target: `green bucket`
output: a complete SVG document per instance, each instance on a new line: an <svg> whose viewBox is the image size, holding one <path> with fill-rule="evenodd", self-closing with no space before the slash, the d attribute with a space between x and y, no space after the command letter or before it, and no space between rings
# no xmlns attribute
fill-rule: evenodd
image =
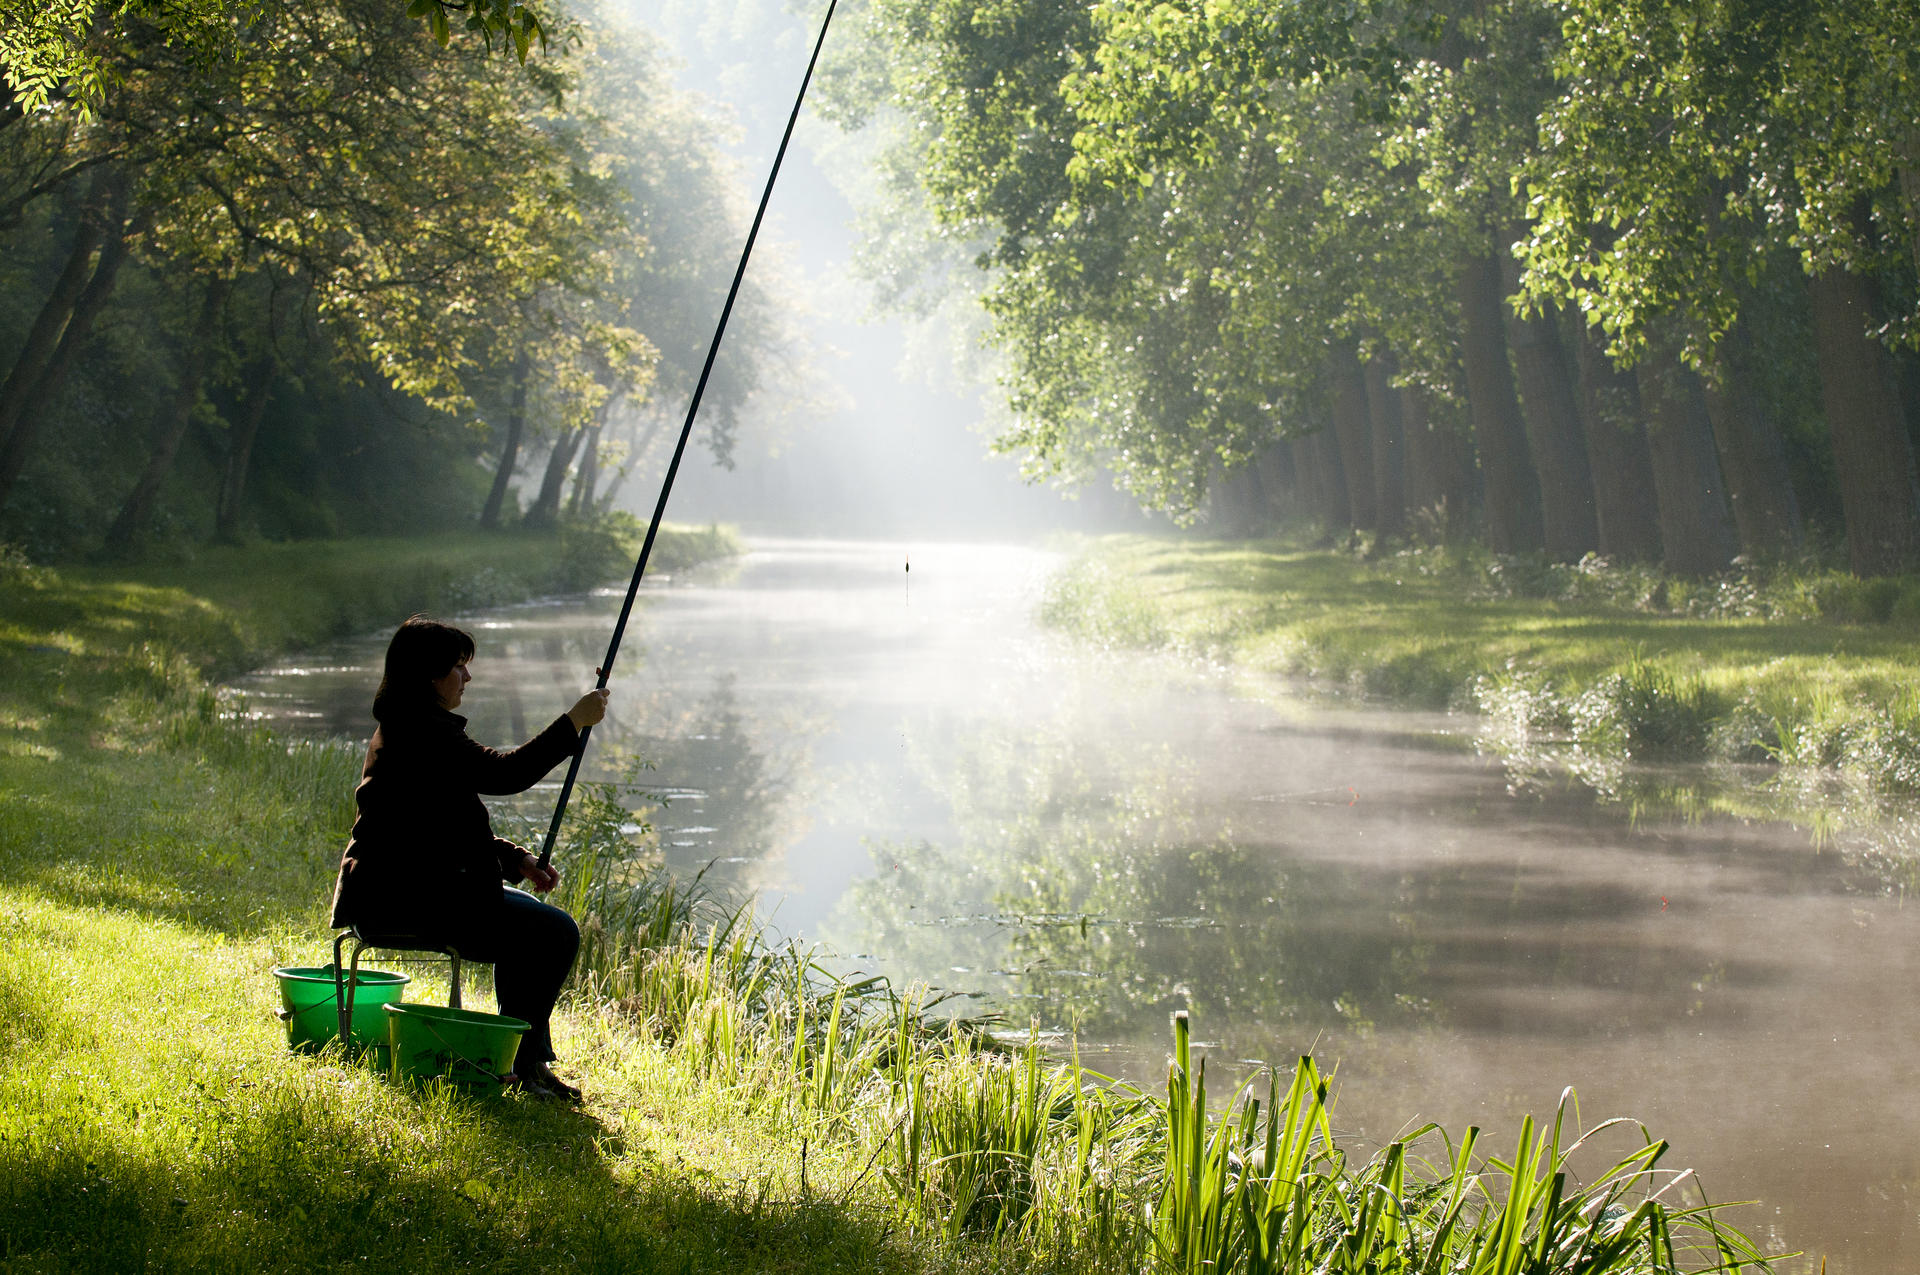
<svg viewBox="0 0 1920 1275"><path fill-rule="evenodd" d="M511 1072L521 1036L531 1028L529 1023L515 1018L424 1004L394 1003L386 1006L392 1074L394 1079L444 1077L452 1083L479 1095L499 1094L504 1078Z"/></svg>
<svg viewBox="0 0 1920 1275"><path fill-rule="evenodd" d="M286 1024L290 1048L309 1051L336 1037L338 1029L335 972L331 965L322 967L279 967L272 970L281 991L282 1007L277 1016ZM355 975L351 1043L362 1046L383 1046L388 1038L382 1007L399 1000L409 979L407 975L360 968Z"/></svg>

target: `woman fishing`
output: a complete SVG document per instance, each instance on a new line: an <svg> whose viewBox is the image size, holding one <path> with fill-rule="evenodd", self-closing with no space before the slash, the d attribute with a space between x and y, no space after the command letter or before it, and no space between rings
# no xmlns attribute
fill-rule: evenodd
<svg viewBox="0 0 1920 1275"><path fill-rule="evenodd" d="M560 875L525 849L494 834L482 796L523 793L576 750L582 732L604 718L608 690L590 690L531 741L503 753L471 740L458 713L475 647L473 637L458 628L417 615L402 624L391 641L371 711L377 722L356 793L357 816L340 866L331 922L380 939L404 938L456 949L463 959L493 964L500 1012L532 1024L520 1043L511 1083L530 1091L578 1100L579 1091L553 1075L549 1017L578 950L579 931L568 913L507 884L523 882L539 893L552 891Z"/></svg>

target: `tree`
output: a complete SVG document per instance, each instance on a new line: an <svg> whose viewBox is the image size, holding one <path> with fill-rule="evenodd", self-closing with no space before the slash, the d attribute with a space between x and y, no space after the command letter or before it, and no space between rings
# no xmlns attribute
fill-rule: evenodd
<svg viewBox="0 0 1920 1275"><path fill-rule="evenodd" d="M495 353L502 337L487 324L503 314L533 324L553 382L564 396L602 394L579 370L582 359L644 377L645 340L604 315L583 313L575 301L612 275L607 256L640 251L623 219L609 213L612 189L580 153L579 130L565 128L556 96L565 84L544 68L528 75L502 76L472 51L441 52L415 37L385 0L341 0L325 6L279 11L254 21L226 59L209 61L135 26L101 48L116 69L116 93L84 122L59 131L69 153L101 155L144 217L137 247L148 260L229 278L268 265L301 278L314 294L316 312L370 359L378 375L443 411L472 411L462 374ZM111 535L123 547L143 528L194 408L188 401L170 415ZM31 337L11 378L46 399L58 386ZM78 304L69 269L43 308L49 332ZM34 426L8 434L0 500L18 470ZM96 217L77 230L72 261L89 257ZM205 358L194 352L182 365L182 386L200 382ZM96 264L90 277L103 286L112 280ZM35 119L28 128L48 132L55 124Z"/></svg>
<svg viewBox="0 0 1920 1275"><path fill-rule="evenodd" d="M494 447L481 420L514 425L512 373L524 353L523 407L494 516L520 459L530 451L553 471L553 495L534 499L538 520L557 514L567 469L580 456L577 506L599 507L630 461L634 414L653 415L654 332L668 348L668 389L689 385L737 243L738 216L712 130L669 85L647 41L629 31L568 25L568 56L502 64L476 39L438 45L389 0L329 0L233 16L217 58L169 38L133 8L97 7L86 47L108 90L83 101L69 84L0 123L0 231L13 233L16 268L0 280L12 315L0 378L0 518L38 543L53 519L68 539L99 504L117 542L133 547L169 500L203 509L212 534L231 539L249 522L250 472L266 464L261 498L289 510L271 526L325 531L335 525L329 501L370 498L390 481L362 473L353 455L428 456ZM706 444L723 459L768 360L783 357L787 336L765 284L749 283L708 398ZM116 292L131 286L128 309L155 294L168 302L136 333L115 308ZM119 381L158 385L154 410L133 422ZM22 504L16 479L37 465L72 477L68 487L43 482ZM335 476L340 489L302 495L288 465ZM321 402L375 410L372 419L327 420ZM434 482L470 483L465 468L439 465ZM105 463L84 464L80 447L93 446ZM472 510L486 512L483 485L472 490ZM195 492L169 476L185 465ZM202 306L211 281L222 305Z"/></svg>
<svg viewBox="0 0 1920 1275"><path fill-rule="evenodd" d="M1914 185L1915 119L1920 119L1920 12L1898 3L1774 5L1734 0L1702 5L1668 0L1573 0L1567 8L1561 96L1541 115L1546 146L1528 177L1535 231L1523 248L1532 293L1569 300L1606 330L1612 353L1627 360L1676 332L1681 358L1708 378L1743 532L1767 549L1794 542L1798 525L1781 472L1778 434L1744 384L1743 311L1782 254L1794 254L1810 277L1809 297L1852 564L1863 574L1897 570L1920 561L1920 496L1889 346L1915 346L1917 302L1897 313L1886 305L1886 283L1913 278L1920 189Z"/></svg>
<svg viewBox="0 0 1920 1275"><path fill-rule="evenodd" d="M0 74L11 94L0 114L0 128L58 101L73 105L84 118L97 113L124 81L126 67L116 46L129 39L174 48L206 68L228 61L263 7L253 0L0 0ZM555 18L541 6L514 0L409 0L407 14L421 19L443 49L449 44L455 20L492 50L496 41L513 51L523 66L534 44L544 48Z"/></svg>

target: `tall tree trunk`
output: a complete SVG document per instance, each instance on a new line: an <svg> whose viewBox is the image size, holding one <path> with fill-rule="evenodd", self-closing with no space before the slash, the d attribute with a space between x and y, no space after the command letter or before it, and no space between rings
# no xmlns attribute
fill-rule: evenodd
<svg viewBox="0 0 1920 1275"><path fill-rule="evenodd" d="M1579 372L1580 410L1593 476L1600 552L1623 561L1656 562L1663 557L1655 482L1638 391L1633 376L1616 368L1594 329L1583 325L1574 345Z"/></svg>
<svg viewBox="0 0 1920 1275"><path fill-rule="evenodd" d="M1576 561L1599 546L1594 504L1594 486L1569 365L1554 316L1520 317L1505 306L1508 337L1518 382L1519 398L1540 490L1544 547L1550 557L1560 561ZM1518 283L1518 263L1509 260L1506 272L1510 288Z"/></svg>
<svg viewBox="0 0 1920 1275"><path fill-rule="evenodd" d="M1351 525L1345 480L1339 466L1338 448L1332 436L1331 426L1326 426L1293 439L1299 470L1303 474L1309 493L1309 517L1316 521L1330 534L1346 531Z"/></svg>
<svg viewBox="0 0 1920 1275"><path fill-rule="evenodd" d="M580 464L577 469L568 508L569 515L576 518L594 507L594 491L598 478L600 440L604 426L603 420L597 418L587 434Z"/></svg>
<svg viewBox="0 0 1920 1275"><path fill-rule="evenodd" d="M620 490L635 467L639 465L668 422L668 417L656 413L651 424L630 451L625 463L616 470L611 481L598 497L597 510L603 512L611 509Z"/></svg>
<svg viewBox="0 0 1920 1275"><path fill-rule="evenodd" d="M1410 503L1424 533L1449 541L1467 530L1474 501L1474 474L1468 442L1458 431L1432 418L1427 393L1418 387L1401 392L1400 398L1409 462L1409 479Z"/></svg>
<svg viewBox="0 0 1920 1275"><path fill-rule="evenodd" d="M127 256L127 241L118 223L106 225L98 259L61 332L57 345L19 400L16 418L0 445L0 507L4 507L23 470L33 441L70 367L90 335L91 328L112 293L121 267Z"/></svg>
<svg viewBox="0 0 1920 1275"><path fill-rule="evenodd" d="M1867 334L1883 319L1877 288L1870 279L1834 267L1812 278L1810 291L1823 402L1832 443L1853 572L1863 576L1894 574L1912 568L1920 558L1920 496L1916 492L1914 455L1904 422L1893 360L1884 346Z"/></svg>
<svg viewBox="0 0 1920 1275"><path fill-rule="evenodd" d="M1302 504L1299 475L1291 439L1276 439L1261 450L1256 459L1266 499L1266 517L1269 525L1299 518Z"/></svg>
<svg viewBox="0 0 1920 1275"><path fill-rule="evenodd" d="M1650 416L1649 449L1655 484L1666 567L1684 576L1707 574L1724 569L1738 551L1738 540L1728 513L1699 377L1681 363L1670 347L1645 354L1637 370L1641 396Z"/></svg>
<svg viewBox="0 0 1920 1275"><path fill-rule="evenodd" d="M200 398L201 386L219 338L224 306L232 281L221 275L208 281L200 311L183 354L180 376L174 396L156 426L153 447L143 471L106 535L107 548L121 553L131 548L148 527L162 484L170 472L180 444L188 430Z"/></svg>
<svg viewBox="0 0 1920 1275"><path fill-rule="evenodd" d="M1313 447L1322 481L1326 511L1326 529L1329 533L1344 532L1354 527L1349 487L1343 468L1340 451L1332 426L1328 425L1311 435L1308 441Z"/></svg>
<svg viewBox="0 0 1920 1275"><path fill-rule="evenodd" d="M1374 530L1378 525L1378 510L1375 498L1374 467L1364 374L1351 342L1338 344L1331 357L1331 403L1333 430L1347 492L1351 527L1362 530Z"/></svg>
<svg viewBox="0 0 1920 1275"><path fill-rule="evenodd" d="M1298 502L1294 513L1305 521L1325 525L1329 518L1329 503L1320 464L1317 440L1311 436L1291 436L1284 440L1284 446L1290 455L1295 474Z"/></svg>
<svg viewBox="0 0 1920 1275"><path fill-rule="evenodd" d="M107 229L101 222L106 211L90 200L80 219L65 265L37 316L0 389L0 440L7 440L19 420L27 396L45 370L87 284L95 270L96 253L101 249Z"/></svg>
<svg viewBox="0 0 1920 1275"><path fill-rule="evenodd" d="M1774 555L1799 549L1804 542L1802 522L1791 481L1784 441L1771 412L1751 378L1751 361L1754 356L1746 324L1736 323L1727 338L1718 367L1718 383L1705 386L1705 401L1743 550L1754 555Z"/></svg>
<svg viewBox="0 0 1920 1275"><path fill-rule="evenodd" d="M255 359L245 376L245 397L240 417L231 430L228 453L216 507L215 540L225 543L237 541L240 514L250 467L251 453L271 395L278 364L270 352Z"/></svg>
<svg viewBox="0 0 1920 1275"><path fill-rule="evenodd" d="M1899 187L1909 220L1908 248L1916 275L1920 275L1920 125L1909 122L1899 137L1897 172Z"/></svg>
<svg viewBox="0 0 1920 1275"><path fill-rule="evenodd" d="M1450 501L1456 491L1460 497L1457 509L1452 515L1452 526L1456 536L1474 535L1485 525L1483 514L1485 505L1484 478L1478 463L1477 450L1469 419L1465 426L1457 419L1450 421L1435 417L1432 428L1447 448Z"/></svg>
<svg viewBox="0 0 1920 1275"><path fill-rule="evenodd" d="M1438 439L1433 435L1421 391L1417 388L1398 392L1405 454L1405 497L1410 527L1417 535L1429 530L1437 507L1444 506L1442 466Z"/></svg>
<svg viewBox="0 0 1920 1275"><path fill-rule="evenodd" d="M1462 319L1462 348L1469 403L1484 486L1484 506L1489 544L1498 553L1515 553L1542 547L1540 496L1514 386L1505 333L1499 263L1489 253L1466 256L1459 268L1458 287Z"/></svg>
<svg viewBox="0 0 1920 1275"><path fill-rule="evenodd" d="M523 520L523 524L529 527L550 527L556 523L567 474L572 462L573 456L586 432L585 426L568 429L557 439L548 459L539 493Z"/></svg>
<svg viewBox="0 0 1920 1275"><path fill-rule="evenodd" d="M1265 530L1267 511L1267 496L1257 467L1250 458L1235 468L1215 471L1209 490L1209 507L1210 521L1219 535L1228 538L1254 538Z"/></svg>
<svg viewBox="0 0 1920 1275"><path fill-rule="evenodd" d="M498 528L506 494L513 475L524 430L531 356L523 349L517 353L510 374L511 387L506 432L499 463L479 520L481 528L492 529Z"/></svg>
<svg viewBox="0 0 1920 1275"><path fill-rule="evenodd" d="M1373 489L1378 533L1383 537L1403 537L1407 529L1407 475L1408 461L1400 392L1390 384L1395 365L1391 355L1383 351L1365 365L1362 373L1370 431L1373 468Z"/></svg>

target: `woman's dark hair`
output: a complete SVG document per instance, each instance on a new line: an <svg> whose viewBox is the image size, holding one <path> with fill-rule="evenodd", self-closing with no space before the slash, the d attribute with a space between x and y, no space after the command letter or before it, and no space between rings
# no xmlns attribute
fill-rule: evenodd
<svg viewBox="0 0 1920 1275"><path fill-rule="evenodd" d="M416 614L404 622L395 633L387 650L383 677L372 704L372 715L382 723L440 706L432 682L442 677L476 652L473 636L456 627Z"/></svg>

